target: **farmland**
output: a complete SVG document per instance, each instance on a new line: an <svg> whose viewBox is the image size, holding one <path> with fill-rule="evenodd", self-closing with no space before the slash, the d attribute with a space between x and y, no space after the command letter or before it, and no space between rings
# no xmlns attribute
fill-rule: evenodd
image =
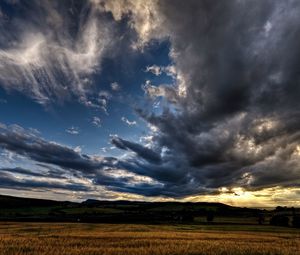
<svg viewBox="0 0 300 255"><path fill-rule="evenodd" d="M300 249L300 229L294 226L294 221L299 213L299 209L279 208L269 211L256 209L235 207L218 203L139 202L129 201L102 201L90 200L79 203L0 196L0 255L94 255L98 254L105 255L149 255L205 255L231 254L260 255L295 255ZM287 221L284 226L270 225L271 219L274 215L283 216ZM263 221L259 223L260 216L263 216ZM212 219L208 220L208 215L213 215Z"/></svg>
<svg viewBox="0 0 300 255"><path fill-rule="evenodd" d="M52 255L56 254L65 255L77 255L81 254L90 255L94 254L113 255L124 254L137 255L160 254L177 255L204 254L208 255L213 254L234 254L244 255L259 254L270 254L295 255L300 249L300 231L296 229L282 227L262 226L251 226L250 228L246 226L210 225L186 225L182 224L164 225L124 224L99 224L77 223L24 223L2 222L0 225L0 255L11 255L16 254L20 255L31 254Z"/></svg>

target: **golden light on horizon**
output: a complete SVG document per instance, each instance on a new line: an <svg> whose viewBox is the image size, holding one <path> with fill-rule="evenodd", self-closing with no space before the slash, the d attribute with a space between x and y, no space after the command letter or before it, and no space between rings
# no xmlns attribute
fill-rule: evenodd
<svg viewBox="0 0 300 255"><path fill-rule="evenodd" d="M300 188L289 188L277 187L267 188L259 190L255 190L251 191L240 187L235 187L230 189L225 187L220 188L220 194L214 195L206 195L192 196L185 199L183 201L202 202L218 202L223 203L234 206L257 207L262 208L281 206L300 206L300 202L297 198L300 192Z"/></svg>

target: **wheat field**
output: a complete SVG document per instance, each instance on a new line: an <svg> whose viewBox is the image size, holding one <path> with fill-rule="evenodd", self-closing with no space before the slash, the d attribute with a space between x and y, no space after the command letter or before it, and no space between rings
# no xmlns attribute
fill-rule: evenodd
<svg viewBox="0 0 300 255"><path fill-rule="evenodd" d="M275 254L292 255L300 254L300 232L292 229L283 229L275 232L271 231L267 232L255 231L241 231L209 230L199 226L183 226L179 225L175 226L149 225L109 224L43 223L0 223L0 255L23 255L27 254L52 255L117 255L121 254L128 255L199 255L236 254L243 255L266 254L271 255Z"/></svg>

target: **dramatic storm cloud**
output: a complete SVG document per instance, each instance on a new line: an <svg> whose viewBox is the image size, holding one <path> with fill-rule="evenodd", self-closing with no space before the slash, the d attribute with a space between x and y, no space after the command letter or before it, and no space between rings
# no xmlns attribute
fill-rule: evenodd
<svg viewBox="0 0 300 255"><path fill-rule="evenodd" d="M1 106L11 110L19 104L21 109L26 108L28 118L36 118L33 122L21 116L17 118L2 117L1 123L17 123L28 128L3 125L0 131L0 145L3 151L3 164L1 168L3 187L15 186L21 188L39 187L60 189L59 172L67 185L63 189L88 191L94 187L102 187L106 191L150 197L183 198L229 194L235 194L237 189L247 194L282 189L300 191L300 47L300 2L295 0L216 1L212 0L156 0L152 1L134 0L94 1L23 1L12 3L8 1L0 8L0 85L3 89L0 100L4 102ZM36 123L46 123L46 117L32 109L43 108L49 104L53 109L47 120L48 126ZM32 106L17 94L9 96L14 90L39 103ZM32 176L32 182L15 179L14 174ZM29 161L34 167L18 165L18 160ZM42 133L30 131L37 127Z"/></svg>
<svg viewBox="0 0 300 255"><path fill-rule="evenodd" d="M204 189L239 186L252 189L274 186L298 186L300 174L299 153L300 126L299 89L299 51L297 44L300 36L299 23L299 15L300 7L297 1L230 1L187 1L158 1L154 13L158 13L159 18L148 21L154 36L157 31L160 37L168 37L171 42L171 55L175 62L178 76L177 87L173 88L172 105L160 114L155 114L140 110L140 115L158 129L154 139L155 145L166 150L162 161L170 164L169 169L182 175L177 184L173 179L173 186L181 183L184 178ZM165 96L170 100L170 93L161 93L171 88L162 86L152 90L152 95ZM146 68L157 76L161 74L161 69L157 66ZM175 165L179 158L183 166L179 167ZM183 190L178 189L178 196ZM144 34L140 33L142 40ZM170 180L173 174L169 174ZM189 182L184 183L188 186Z"/></svg>

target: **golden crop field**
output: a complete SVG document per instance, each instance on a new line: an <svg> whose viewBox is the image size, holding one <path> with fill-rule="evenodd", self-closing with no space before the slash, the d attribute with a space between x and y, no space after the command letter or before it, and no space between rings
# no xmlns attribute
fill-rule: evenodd
<svg viewBox="0 0 300 255"><path fill-rule="evenodd" d="M229 254L238 255L251 255L266 254L271 255L275 254L292 255L300 254L300 232L294 229L280 228L276 230L266 228L267 232L259 231L256 229L244 231L238 229L234 231L209 229L204 226L196 225L149 225L109 224L53 223L0 223L0 255L23 255L27 254L52 255L90 255L94 254L109 255L180 255L215 255L220 254L225 255Z"/></svg>

